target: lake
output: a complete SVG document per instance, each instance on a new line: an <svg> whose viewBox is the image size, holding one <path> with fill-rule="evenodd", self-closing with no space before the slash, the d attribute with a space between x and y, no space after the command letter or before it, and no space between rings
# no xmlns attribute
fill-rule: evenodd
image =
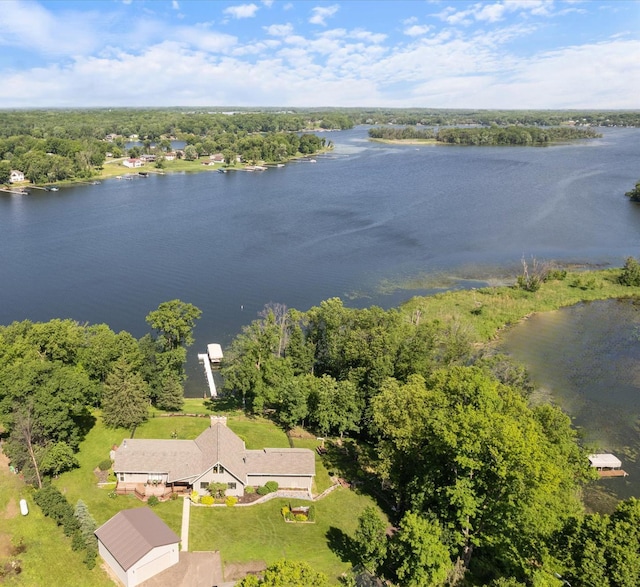
<svg viewBox="0 0 640 587"><path fill-rule="evenodd" d="M537 314L506 331L501 338L503 349L527 367L542 400L552 400L571 415L574 425L581 430L586 444L599 452L612 452L621 459L629 477L603 480L600 484L621 498L640 495L640 384L640 306L637 300L605 300L595 302L583 303L556 311Z"/></svg>
<svg viewBox="0 0 640 587"><path fill-rule="evenodd" d="M55 317L69 317L82 322L109 324L114 330L127 330L138 337L149 331L143 317L161 302L179 297L204 311L195 331L196 343L189 351L187 395L200 396L206 390L206 380L196 357L210 341L226 345L270 301L305 310L332 296L342 297L348 305L395 305L409 296L443 287L462 287L494 277L515 277L522 256L580 264L621 265L626 256L638 254L640 242L640 208L623 197L639 178L640 129L603 129L603 139L544 148L427 146L395 146L368 142L366 126L347 131L322 134L336 144L334 152L310 162L297 162L261 173L240 172L154 175L129 181L112 179L97 185L76 185L54 193L35 190L28 196L0 195L0 324L20 320L45 321ZM402 285L424 277L418 292L402 289Z"/></svg>

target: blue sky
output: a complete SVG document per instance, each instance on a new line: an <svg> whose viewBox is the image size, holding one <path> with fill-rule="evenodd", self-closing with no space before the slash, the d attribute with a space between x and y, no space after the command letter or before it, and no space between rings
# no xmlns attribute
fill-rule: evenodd
<svg viewBox="0 0 640 587"><path fill-rule="evenodd" d="M456 108L640 108L640 2L636 0L500 0L468 2L459 0L365 1L356 0L324 1L257 0L242 2L195 0L0 0L0 107L175 106L360 106Z"/></svg>

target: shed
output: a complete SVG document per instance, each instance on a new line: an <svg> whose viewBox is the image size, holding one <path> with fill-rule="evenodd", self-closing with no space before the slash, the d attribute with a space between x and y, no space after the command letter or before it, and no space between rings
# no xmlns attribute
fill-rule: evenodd
<svg viewBox="0 0 640 587"><path fill-rule="evenodd" d="M137 508L121 511L96 530L95 534L98 540L98 549L100 555L125 587L134 587L179 562L179 538L150 508Z"/></svg>
<svg viewBox="0 0 640 587"><path fill-rule="evenodd" d="M612 454L608 453L602 453L598 454L592 454L588 456L590 463L591 467L595 468L599 470L604 469L618 469L622 467L622 462L616 457Z"/></svg>
<svg viewBox="0 0 640 587"><path fill-rule="evenodd" d="M207 345L207 350L209 358L212 363L219 363L223 358L223 354L222 349L220 344L216 343L211 343Z"/></svg>

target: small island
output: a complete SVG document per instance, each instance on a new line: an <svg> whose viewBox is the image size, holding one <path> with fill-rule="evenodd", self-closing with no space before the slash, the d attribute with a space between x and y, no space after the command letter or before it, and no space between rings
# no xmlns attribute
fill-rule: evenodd
<svg viewBox="0 0 640 587"><path fill-rule="evenodd" d="M562 126L502 126L493 125L474 127L448 127L436 129L421 129L413 127L377 127L369 129L369 137L373 140L393 144L447 144L477 146L544 146L554 143L585 139L599 138L603 136L590 128L576 128L570 125Z"/></svg>

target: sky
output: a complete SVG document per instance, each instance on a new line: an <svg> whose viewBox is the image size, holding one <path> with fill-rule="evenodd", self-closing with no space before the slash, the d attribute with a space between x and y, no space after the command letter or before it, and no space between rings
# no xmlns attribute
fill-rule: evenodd
<svg viewBox="0 0 640 587"><path fill-rule="evenodd" d="M0 108L227 106L480 108L485 109L640 109L640 0L503 0L475 1L450 0L374 1L348 0L257 0L238 2L199 0L0 0Z"/></svg>

